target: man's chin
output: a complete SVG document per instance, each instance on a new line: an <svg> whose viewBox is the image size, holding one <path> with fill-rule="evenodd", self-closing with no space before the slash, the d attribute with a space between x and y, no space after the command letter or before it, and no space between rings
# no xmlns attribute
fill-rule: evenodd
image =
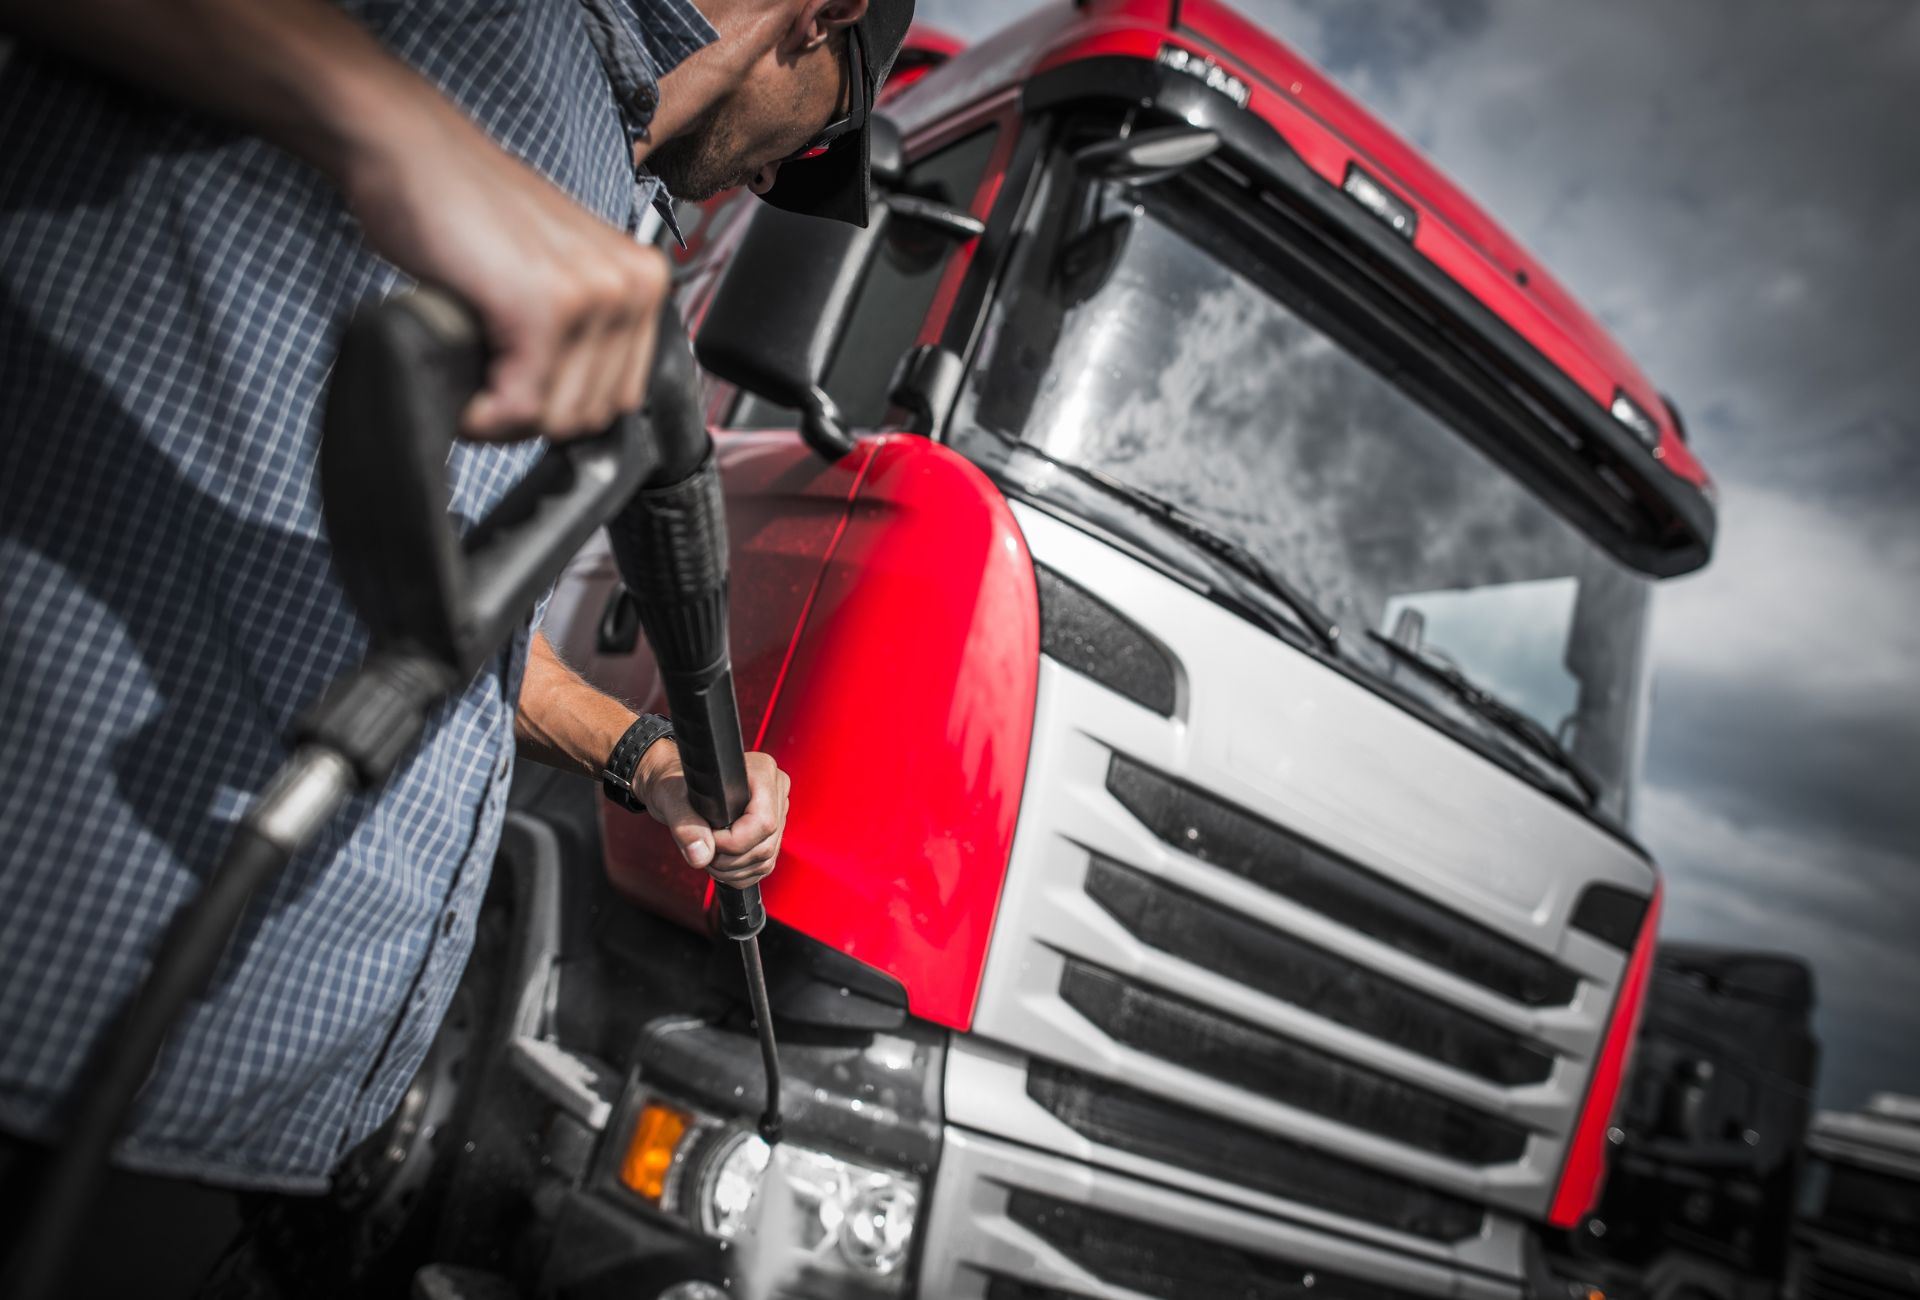
<svg viewBox="0 0 1920 1300"><path fill-rule="evenodd" d="M718 179L712 176L659 177L668 194L677 201L703 203L729 191L747 186L753 173L748 173L725 179Z"/></svg>

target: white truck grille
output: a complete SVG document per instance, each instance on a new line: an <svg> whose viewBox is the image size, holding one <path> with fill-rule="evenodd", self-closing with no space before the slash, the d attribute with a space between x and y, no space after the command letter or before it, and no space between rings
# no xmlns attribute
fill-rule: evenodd
<svg viewBox="0 0 1920 1300"><path fill-rule="evenodd" d="M1085 1293L1055 1237L1106 1241L1117 1229L1091 1188L1153 1183L1269 1225L1273 1260L1305 1262L1297 1234L1343 1243L1388 1271L1339 1276L1422 1294L1511 1286L1519 1270L1523 1218L1544 1218L1628 956L1613 924L1604 939L1586 919L1595 889L1617 908L1651 892L1652 871L1630 848L1451 739L1152 569L1033 509L1017 508L1055 609L1080 610L1068 635L1049 635L1022 814L971 1034L957 1038L948 1064L947 1109L956 1151L999 1151L1073 1210L1024 1197L992 1233L956 1221L932 1234L954 1276L1024 1286L1005 1260L1008 1239ZM983 1192L950 1156L932 1212L944 1220ZM1169 681L1141 661L1143 640L1164 656Z"/></svg>

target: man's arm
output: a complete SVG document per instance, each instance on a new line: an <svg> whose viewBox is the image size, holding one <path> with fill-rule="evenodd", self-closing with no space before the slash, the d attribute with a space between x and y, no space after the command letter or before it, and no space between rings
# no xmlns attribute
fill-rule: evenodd
<svg viewBox="0 0 1920 1300"><path fill-rule="evenodd" d="M637 768L632 786L652 817L666 825L691 866L707 869L717 880L735 887L753 883L773 871L785 822L789 782L768 754L749 753L747 763L751 797L746 813L729 828L715 833L690 806L677 746L669 738L650 745ZM521 756L597 778L610 752L637 716L627 707L586 682L559 658L545 634L535 633L518 703L515 731Z"/></svg>
<svg viewBox="0 0 1920 1300"><path fill-rule="evenodd" d="M332 180L359 221L367 244L405 273L452 292L478 311L494 355L486 387L466 413L463 431L474 438L598 433L616 414L639 406L652 353L654 319L668 283L663 259L576 204L538 173L504 151L429 82L383 48L364 28L321 0L0 0L0 29L242 126L311 163Z"/></svg>

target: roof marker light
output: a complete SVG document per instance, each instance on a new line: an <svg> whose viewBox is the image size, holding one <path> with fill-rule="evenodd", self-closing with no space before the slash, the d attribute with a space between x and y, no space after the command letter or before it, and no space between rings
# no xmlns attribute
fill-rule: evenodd
<svg viewBox="0 0 1920 1300"><path fill-rule="evenodd" d="M1610 408L1610 413L1618 422L1627 427L1641 444L1649 450L1658 449L1662 433L1653 418L1622 390L1616 390Z"/></svg>
<svg viewBox="0 0 1920 1300"><path fill-rule="evenodd" d="M1354 163L1349 162L1341 189L1362 207L1408 242L1413 240L1417 227L1417 214L1414 209Z"/></svg>

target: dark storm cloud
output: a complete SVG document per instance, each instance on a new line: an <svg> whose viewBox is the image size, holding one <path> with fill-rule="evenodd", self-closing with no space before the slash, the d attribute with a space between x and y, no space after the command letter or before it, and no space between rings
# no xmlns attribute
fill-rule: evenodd
<svg viewBox="0 0 1920 1300"><path fill-rule="evenodd" d="M1876 1086L1920 1092L1920 944L1920 618L1920 148L1920 7L1907 0L1698 0L1569 5L1517 0L1243 0L1239 8L1299 48L1421 148L1530 248L1621 340L1679 405L1722 490L1722 536L1713 568L1663 591L1655 627L1656 691L1641 828L1669 868L1668 933L1791 950L1813 957L1821 983L1828 1102L1852 1103ZM922 13L957 30L982 32L1031 5L921 2Z"/></svg>

